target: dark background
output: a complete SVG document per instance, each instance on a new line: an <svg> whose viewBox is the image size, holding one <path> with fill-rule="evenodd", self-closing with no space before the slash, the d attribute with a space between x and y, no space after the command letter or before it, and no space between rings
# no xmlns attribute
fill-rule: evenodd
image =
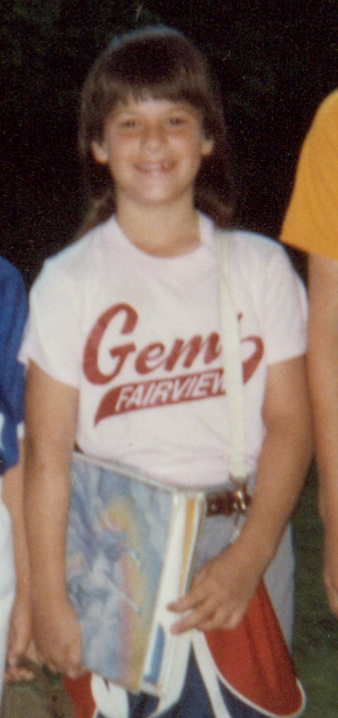
<svg viewBox="0 0 338 718"><path fill-rule="evenodd" d="M45 258L65 245L80 222L85 204L85 200L77 158L76 135L78 96L83 81L96 55L115 33L150 23L164 22L184 31L210 59L221 81L232 148L234 171L239 197L236 221L242 226L277 237L290 193L300 145L318 104L338 83L338 0L227 0L213 2L209 0L25 0L16 1L2 0L0 14L1 52L0 137L1 180L0 195L1 253L19 266L29 286ZM303 267L303 258L293 254L298 266Z"/></svg>

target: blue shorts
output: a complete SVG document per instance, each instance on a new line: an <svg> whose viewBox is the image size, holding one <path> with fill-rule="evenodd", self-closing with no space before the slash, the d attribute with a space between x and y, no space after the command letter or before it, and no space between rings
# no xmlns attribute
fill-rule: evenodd
<svg viewBox="0 0 338 718"><path fill-rule="evenodd" d="M161 714L161 718L217 718L213 710L193 653L192 651L190 658L184 687L179 702L168 710ZM129 709L128 718L148 718L155 709L156 711L157 699L146 694L134 695L128 694L128 703ZM243 703L229 692L222 684L220 688L224 701L231 718L263 718L263 714L251 708ZM102 713L98 713L97 718L106 718Z"/></svg>

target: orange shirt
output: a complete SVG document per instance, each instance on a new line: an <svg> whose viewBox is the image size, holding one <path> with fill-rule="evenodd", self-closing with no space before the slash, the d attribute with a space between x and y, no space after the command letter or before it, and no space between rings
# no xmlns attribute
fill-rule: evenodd
<svg viewBox="0 0 338 718"><path fill-rule="evenodd" d="M338 261L338 88L326 98L320 106L304 142L299 159L292 196L284 221L281 232L281 241L304 251L319 254Z"/></svg>

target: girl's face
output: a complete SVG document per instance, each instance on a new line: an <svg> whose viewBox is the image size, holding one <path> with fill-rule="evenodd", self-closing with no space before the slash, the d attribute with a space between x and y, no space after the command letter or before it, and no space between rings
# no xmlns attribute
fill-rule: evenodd
<svg viewBox="0 0 338 718"><path fill-rule="evenodd" d="M107 165L114 181L117 212L121 209L121 203L148 206L167 205L185 197L191 203L193 199L193 185L203 157L212 153L213 141L204 137L200 114L197 109L185 102L151 99L134 100L131 96L126 103L119 103L106 120L102 142L92 142L92 153L97 162Z"/></svg>

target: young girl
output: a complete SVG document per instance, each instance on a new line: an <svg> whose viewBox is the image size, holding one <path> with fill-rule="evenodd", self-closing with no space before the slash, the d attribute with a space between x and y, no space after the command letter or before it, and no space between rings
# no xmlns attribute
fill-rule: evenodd
<svg viewBox="0 0 338 718"><path fill-rule="evenodd" d="M199 52L180 33L164 28L151 28L119 38L98 58L84 86L80 127L80 146L91 189L91 207L82 229L82 238L48 261L32 290L30 320L23 349L27 370L27 511L32 570L35 637L40 658L52 669L76 678L81 669L81 639L79 625L68 599L65 581L65 541L70 481L70 462L75 442L83 452L99 459L126 463L167 483L185 486L225 486L229 480L229 448L226 395L220 380L223 367L220 340L218 264L214 236L216 226L229 227L231 204L226 137L219 91ZM231 629L240 622L261 577L265 576L286 635L291 636L292 555L287 524L300 491L310 455L309 418L304 369L304 325L300 285L282 249L273 242L249 233L237 232L229 241L228 272L240 324L245 385L246 460L248 475L256 474L254 494L248 518L236 543L225 547L223 526L232 519L214 517L211 559L198 571L186 596L173 604L173 631ZM214 716L193 659L181 700L166 716ZM101 707L101 715L147 716L154 710L154 699L143 695L124 698L124 712L114 689L111 708ZM233 716L245 715L233 703L230 709ZM249 709L245 716L258 715Z"/></svg>

